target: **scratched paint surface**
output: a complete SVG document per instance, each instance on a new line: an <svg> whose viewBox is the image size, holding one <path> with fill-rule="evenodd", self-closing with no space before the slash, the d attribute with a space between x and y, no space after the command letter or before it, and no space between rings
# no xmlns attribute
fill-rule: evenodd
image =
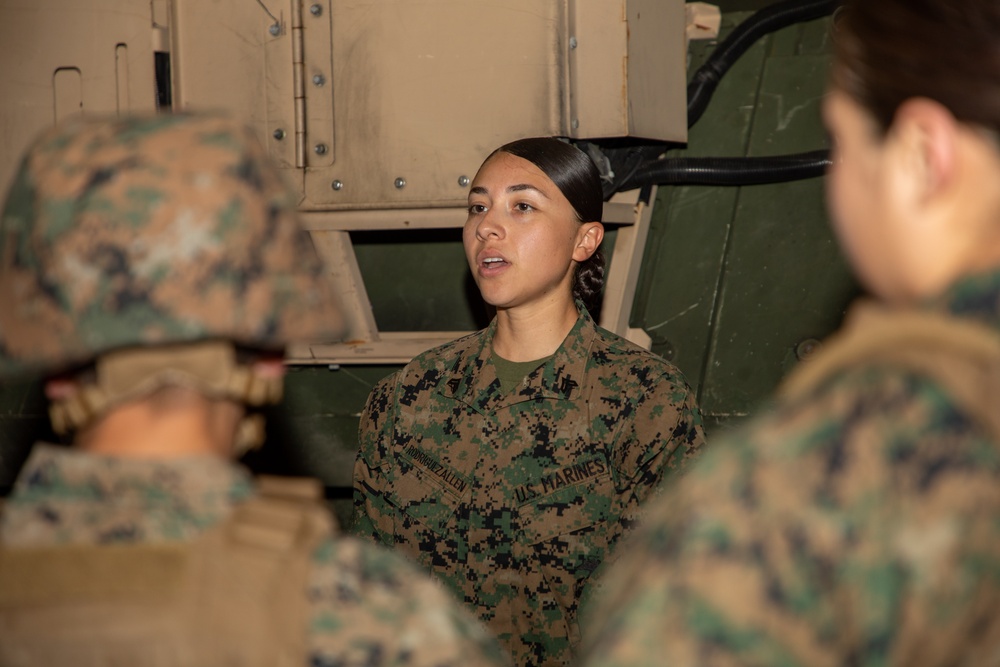
<svg viewBox="0 0 1000 667"><path fill-rule="evenodd" d="M742 187L681 186L660 188L648 253L661 261L645 263L633 319L644 323L654 340L653 350L672 358L695 387L709 428L750 415L798 360L794 350L804 339L821 339L838 326L845 307L858 290L837 249L827 220L821 178L792 183ZM817 21L780 31L754 45L725 76L702 120L692 129L689 149L676 155L749 156L778 155L822 148L828 145L819 114L829 57L827 21ZM700 64L713 44L692 44L692 70ZM723 36L749 14L724 15Z"/></svg>
<svg viewBox="0 0 1000 667"><path fill-rule="evenodd" d="M643 263L632 320L643 324L653 341L653 351L672 359L682 370L696 391L702 383L703 367L708 348L711 321L730 227L740 189L732 187L673 186L659 188ZM753 45L722 79L710 104L699 122L690 131L688 149L670 152L670 156L683 157L738 156L745 155L762 68L768 52L768 41L764 40ZM690 44L690 68L693 72L706 59L715 43L699 42ZM723 15L722 33L723 37L750 14Z"/></svg>
<svg viewBox="0 0 1000 667"><path fill-rule="evenodd" d="M714 414L739 414L750 413L797 362L796 347L807 339L822 339L836 328L856 290L827 220L822 179L765 186L743 188L734 214L729 252L722 279L701 397ZM823 55L773 57L765 65L748 153L755 156L789 153L827 145L819 116L828 59Z"/></svg>

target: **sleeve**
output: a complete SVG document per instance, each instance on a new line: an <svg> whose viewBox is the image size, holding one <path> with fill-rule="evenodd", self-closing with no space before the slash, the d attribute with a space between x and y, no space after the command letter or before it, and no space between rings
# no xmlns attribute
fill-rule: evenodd
<svg viewBox="0 0 1000 667"><path fill-rule="evenodd" d="M362 411L359 426L359 448L353 474L353 513L351 531L354 535L389 546L393 545L394 508L386 501L384 494L386 470L390 463L390 448L396 404L395 393L399 378L398 372L380 381L373 389Z"/></svg>
<svg viewBox="0 0 1000 667"><path fill-rule="evenodd" d="M643 505L674 478L679 476L702 451L705 441L702 417L693 393L678 372L669 370L656 376L654 381L646 383L642 372L638 374L640 389L631 407L632 412L626 419L614 453L615 467L619 474L618 486L623 497L623 511L619 520L621 533L626 532L636 524Z"/></svg>
<svg viewBox="0 0 1000 667"><path fill-rule="evenodd" d="M487 629L428 575L394 553L350 538L339 538L321 547L315 555L308 593L311 609L309 640L311 664L315 666L366 665L372 667L510 667L509 659Z"/></svg>
<svg viewBox="0 0 1000 667"><path fill-rule="evenodd" d="M620 560L609 572L584 630L583 667L701 665L980 664L996 647L1000 623L992 612L1000 602L1000 525L1000 456L995 445L932 384L911 375L897 373L888 377L857 375L809 401L763 416L710 448L691 470L651 506L642 523L623 546Z"/></svg>
<svg viewBox="0 0 1000 667"><path fill-rule="evenodd" d="M640 385L632 390L636 397L623 421L624 425L613 454L613 465L617 474L616 486L621 510L614 525L610 526L609 542L610 550L590 579L581 596L581 617L589 615L595 598L600 596L604 581L604 573L611 568L620 555L619 542L636 527L647 504L655 498L701 454L705 441L702 418L693 393L678 371L670 369L656 373L647 368L633 374Z"/></svg>

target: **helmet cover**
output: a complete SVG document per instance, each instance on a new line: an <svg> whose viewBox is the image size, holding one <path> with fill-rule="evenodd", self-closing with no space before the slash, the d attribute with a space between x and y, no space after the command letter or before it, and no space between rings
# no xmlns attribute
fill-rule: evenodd
<svg viewBox="0 0 1000 667"><path fill-rule="evenodd" d="M54 372L92 359L115 348L224 339L253 348L278 350L291 342L339 341L344 326L330 282L308 234L300 225L291 193L251 132L225 115L181 113L111 119L81 119L57 125L35 141L24 158L0 216L0 378L28 371Z"/></svg>

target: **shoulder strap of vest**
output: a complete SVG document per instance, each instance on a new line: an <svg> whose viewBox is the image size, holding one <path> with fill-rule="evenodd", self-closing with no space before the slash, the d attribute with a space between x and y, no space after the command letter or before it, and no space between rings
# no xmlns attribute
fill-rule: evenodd
<svg viewBox="0 0 1000 667"><path fill-rule="evenodd" d="M283 638L279 652L273 644L260 653L269 654L270 664L304 664L306 660L306 643L309 608L307 593L313 555L322 540L334 535L333 517L320 500L322 486L315 480L265 477L258 480L258 494L239 505L230 518L203 540L198 556L203 558L206 582L211 582L211 593L202 596L198 623L215 635L243 636L247 642L261 641L255 637Z"/></svg>
<svg viewBox="0 0 1000 667"><path fill-rule="evenodd" d="M811 392L836 375L863 362L898 366L929 377L939 383L953 400L1000 440L1000 411L995 408L1000 392L1000 334L984 325L938 314L911 310L892 310L869 303L863 303L853 308L843 329L829 340L820 354L802 363L778 389L779 398L792 399Z"/></svg>
<svg viewBox="0 0 1000 667"><path fill-rule="evenodd" d="M315 479L262 476L257 479L258 495L239 505L227 522L229 535L236 543L263 548L271 549L278 553L285 552L295 548L314 548L322 537L332 535L335 530L330 513L321 503L322 487L319 481Z"/></svg>

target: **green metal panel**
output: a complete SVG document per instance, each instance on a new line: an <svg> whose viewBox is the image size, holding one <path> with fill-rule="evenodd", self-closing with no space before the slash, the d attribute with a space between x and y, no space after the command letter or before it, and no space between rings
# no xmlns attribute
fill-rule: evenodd
<svg viewBox="0 0 1000 667"><path fill-rule="evenodd" d="M829 19L822 19L798 24L776 32L770 37L769 56L773 57L803 55L829 55L832 51L831 35ZM821 71L818 81L825 81L827 72Z"/></svg>
<svg viewBox="0 0 1000 667"><path fill-rule="evenodd" d="M775 0L723 0L710 3L719 7L723 13L733 13L758 10L770 5L774 4Z"/></svg>
<svg viewBox="0 0 1000 667"><path fill-rule="evenodd" d="M741 187L724 274L701 397L703 410L722 417L747 415L771 391L796 361L796 348L805 341L823 338L837 326L856 289L834 240L825 216L823 183L818 179L760 187ZM828 60L824 55L770 57L765 66L749 150L750 155L784 154L822 145L823 130L818 117Z"/></svg>
<svg viewBox="0 0 1000 667"><path fill-rule="evenodd" d="M803 352L837 328L847 304L858 291L837 247L826 217L822 179L790 183L739 187L678 186L661 188L653 218L653 230L643 267L641 287L633 313L633 324L646 328L654 339L654 350L674 359L696 390L707 422L713 428L748 415L767 397ZM829 20L819 20L787 28L760 41L738 61L721 82L707 111L691 132L688 149L670 155L757 156L777 155L819 149L828 144L818 113L829 66ZM692 43L691 71L701 64L715 44ZM724 15L721 38L751 13Z"/></svg>
<svg viewBox="0 0 1000 667"><path fill-rule="evenodd" d="M346 367L331 369L324 367L300 367L290 369L285 382L285 402L267 412L269 434L268 442L261 451L248 455L247 463L283 474L316 476L330 487L349 486L357 440L358 417L372 385L392 370L384 367Z"/></svg>
<svg viewBox="0 0 1000 667"><path fill-rule="evenodd" d="M356 233L351 234L355 252L379 329L385 331L471 331L484 327L490 319L469 271L461 239L461 229L446 229Z"/></svg>
<svg viewBox="0 0 1000 667"><path fill-rule="evenodd" d="M34 380L0 383L0 496L13 484L16 472L27 457L32 443L39 440L55 441L48 421L47 404L40 381Z"/></svg>
<svg viewBox="0 0 1000 667"><path fill-rule="evenodd" d="M653 340L652 350L675 362L694 388L701 386L704 361L707 353L718 286L739 189L734 187L676 186L660 188L653 212L631 324L644 328ZM688 148L669 152L670 157L745 156L761 72L767 51L767 41L753 45L721 81L711 103L700 120L690 131ZM702 64L716 44L700 41L690 43L690 67L692 71ZM749 14L723 16L723 36Z"/></svg>

